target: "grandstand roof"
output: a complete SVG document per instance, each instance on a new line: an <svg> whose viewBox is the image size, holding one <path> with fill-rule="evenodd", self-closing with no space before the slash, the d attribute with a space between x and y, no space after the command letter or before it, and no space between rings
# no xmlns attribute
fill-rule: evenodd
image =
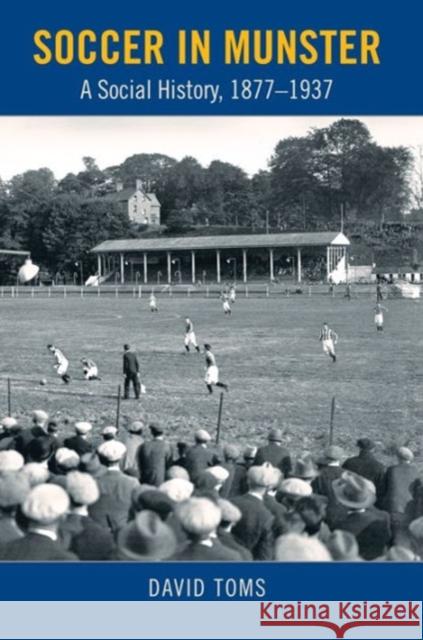
<svg viewBox="0 0 423 640"><path fill-rule="evenodd" d="M303 233L283 233L239 235L195 236L148 238L126 239L104 241L92 249L93 253L112 253L117 252L122 253L152 251L178 251L201 250L232 249L296 247L325 247L330 245L341 246L347 246L351 243L344 234L339 232L307 232Z"/></svg>

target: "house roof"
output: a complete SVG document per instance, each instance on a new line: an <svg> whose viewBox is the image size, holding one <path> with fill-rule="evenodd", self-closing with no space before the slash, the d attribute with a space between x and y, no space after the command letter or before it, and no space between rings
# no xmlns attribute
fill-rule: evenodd
<svg viewBox="0 0 423 640"><path fill-rule="evenodd" d="M146 193L139 189L133 187L129 187L121 190L112 192L103 196L103 199L114 202L121 202L128 201L135 193L140 192L144 195L144 197L150 201L154 205L161 206L155 194L153 193Z"/></svg>
<svg viewBox="0 0 423 640"><path fill-rule="evenodd" d="M126 239L104 241L92 249L93 253L133 252L156 251L178 251L201 250L230 249L301 247L347 246L351 243L344 234L337 232L316 232L314 233L284 233L244 235L198 236L171 237Z"/></svg>

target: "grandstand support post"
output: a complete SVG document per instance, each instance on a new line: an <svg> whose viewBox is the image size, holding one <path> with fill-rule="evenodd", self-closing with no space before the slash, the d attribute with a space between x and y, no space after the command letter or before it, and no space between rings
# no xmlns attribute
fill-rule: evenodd
<svg viewBox="0 0 423 640"><path fill-rule="evenodd" d="M10 378L7 378L7 396L8 414L7 414L10 418L12 410L11 405L11 382Z"/></svg>
<svg viewBox="0 0 423 640"><path fill-rule="evenodd" d="M330 246L327 246L326 255L326 266L327 276L327 280L329 283L330 271Z"/></svg>
<svg viewBox="0 0 423 640"><path fill-rule="evenodd" d="M97 256L97 271L99 278L102 276L102 265L101 256L99 253Z"/></svg>
<svg viewBox="0 0 423 640"><path fill-rule="evenodd" d="M222 391L220 394L219 404L218 417L217 423L216 438L216 445L219 445L221 426L222 413L223 405L223 397L224 395Z"/></svg>
<svg viewBox="0 0 423 640"><path fill-rule="evenodd" d="M124 270L125 266L124 261L124 253L120 253L120 283L123 285L125 282L125 277Z"/></svg>
<svg viewBox="0 0 423 640"><path fill-rule="evenodd" d="M221 282L221 275L220 256L220 251L218 248L216 251L216 275L217 283L220 284Z"/></svg>
<svg viewBox="0 0 423 640"><path fill-rule="evenodd" d="M118 385L117 397L116 416L116 420L115 425L117 430L119 430L120 418L121 398L121 385Z"/></svg>
<svg viewBox="0 0 423 640"><path fill-rule="evenodd" d="M196 280L196 254L194 250L192 250L191 253L191 268L192 284L195 284Z"/></svg>
<svg viewBox="0 0 423 640"><path fill-rule="evenodd" d="M167 278L168 284L171 284L172 279L171 268L171 252L169 251L167 251Z"/></svg>
<svg viewBox="0 0 423 640"><path fill-rule="evenodd" d="M141 298L142 296L142 287L140 284L138 287L138 298Z"/></svg>
<svg viewBox="0 0 423 640"><path fill-rule="evenodd" d="M301 253L301 249L299 246L297 249L297 282L300 283L302 282L302 270Z"/></svg>
<svg viewBox="0 0 423 640"><path fill-rule="evenodd" d="M274 252L273 248L270 248L269 251L269 267L270 277L270 281L274 282Z"/></svg>
<svg viewBox="0 0 423 640"><path fill-rule="evenodd" d="M334 427L335 407L336 407L335 396L332 397L331 406L330 420L329 437L329 446L333 445Z"/></svg>
<svg viewBox="0 0 423 640"><path fill-rule="evenodd" d="M247 250L245 249L242 250L243 268L243 282L246 283L247 283Z"/></svg>
<svg viewBox="0 0 423 640"><path fill-rule="evenodd" d="M143 274L144 284L147 284L148 282L148 269L147 254L145 251L143 254Z"/></svg>

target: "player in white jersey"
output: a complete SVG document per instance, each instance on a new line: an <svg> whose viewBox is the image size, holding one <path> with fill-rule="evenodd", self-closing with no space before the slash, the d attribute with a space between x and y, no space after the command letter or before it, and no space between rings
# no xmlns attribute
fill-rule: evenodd
<svg viewBox="0 0 423 640"><path fill-rule="evenodd" d="M54 366L58 375L62 378L62 379L67 385L70 381L70 377L67 371L69 366L69 362L67 358L66 358L61 350L57 348L52 344L46 346L54 356L56 362Z"/></svg>
<svg viewBox="0 0 423 640"><path fill-rule="evenodd" d="M323 352L331 357L333 362L337 362L336 361L335 345L337 344L338 338L337 334L331 329L329 327L327 323L324 323L320 333L320 337L319 339L322 343L323 348Z"/></svg>
<svg viewBox="0 0 423 640"><path fill-rule="evenodd" d="M149 303L150 311L153 312L158 312L158 310L157 301L155 296L154 293L151 293Z"/></svg>
<svg viewBox="0 0 423 640"><path fill-rule="evenodd" d="M214 385L222 388L226 391L230 390L227 385L219 381L219 370L216 364L215 356L212 352L210 344L206 343L204 346L206 357L206 369L205 382L208 390L210 394L213 393L213 387Z"/></svg>
<svg viewBox="0 0 423 640"><path fill-rule="evenodd" d="M227 315L231 315L231 308L228 295L227 293L222 293L221 298L222 300L223 310L226 316Z"/></svg>
<svg viewBox="0 0 423 640"><path fill-rule="evenodd" d="M83 366L83 372L85 380L96 380L100 379L98 375L98 367L94 361L88 358L81 358L81 362Z"/></svg>
<svg viewBox="0 0 423 640"><path fill-rule="evenodd" d="M234 304L236 301L236 290L235 285L232 285L229 290L229 300L231 304Z"/></svg>
<svg viewBox="0 0 423 640"><path fill-rule="evenodd" d="M375 312L374 321L377 331L383 331L384 320L384 316L383 312L388 310L385 307L378 302L375 307L374 310Z"/></svg>
<svg viewBox="0 0 423 640"><path fill-rule="evenodd" d="M190 344L194 347L197 352L200 352L200 349L197 343L196 336L194 330L194 326L190 318L186 316L185 321L185 335L184 342L186 351L189 352L190 350Z"/></svg>

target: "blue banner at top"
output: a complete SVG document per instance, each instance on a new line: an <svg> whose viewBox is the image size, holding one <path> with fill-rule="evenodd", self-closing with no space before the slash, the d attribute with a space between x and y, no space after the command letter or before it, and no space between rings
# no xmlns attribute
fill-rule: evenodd
<svg viewBox="0 0 423 640"><path fill-rule="evenodd" d="M1 20L0 55L2 86L1 115L379 115L421 115L423 111L421 72L421 10L415 2L392 3L264 2L253 4L234 2L219 5L215 3L169 2L131 3L124 0L118 3L34 3L25 7L18 3L9 5Z"/></svg>

